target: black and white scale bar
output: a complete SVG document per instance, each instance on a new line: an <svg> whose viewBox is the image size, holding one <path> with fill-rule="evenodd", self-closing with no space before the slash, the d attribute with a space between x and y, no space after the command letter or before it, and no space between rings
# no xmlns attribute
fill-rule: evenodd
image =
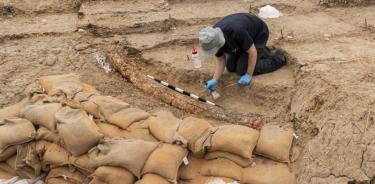
<svg viewBox="0 0 375 184"><path fill-rule="evenodd" d="M184 90L180 88L174 86L164 81L154 78L153 76L147 75L147 77L148 77L167 87L182 94L189 96L197 100L208 104L214 106L218 106L218 105L214 103L203 98L191 93Z"/></svg>

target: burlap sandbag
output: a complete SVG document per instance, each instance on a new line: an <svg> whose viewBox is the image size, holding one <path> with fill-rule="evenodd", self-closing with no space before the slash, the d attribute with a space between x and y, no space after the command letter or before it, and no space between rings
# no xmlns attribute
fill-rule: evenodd
<svg viewBox="0 0 375 184"><path fill-rule="evenodd" d="M72 155L77 156L85 153L95 146L103 136L100 131L96 124L90 119L85 111L77 109L73 109L69 107L64 107L58 111L55 115L55 117L58 123L57 127L59 135L63 140L66 147L72 154Z"/></svg>
<svg viewBox="0 0 375 184"><path fill-rule="evenodd" d="M5 119L7 118L18 117L20 116L22 108L28 103L28 101L27 99L23 99L23 100L15 104L8 106L4 108L0 109L0 125L2 124L1 122Z"/></svg>
<svg viewBox="0 0 375 184"><path fill-rule="evenodd" d="M137 180L139 181L135 182L135 184L170 184L170 182L166 180L166 179L158 175L154 174L147 174L143 176L141 180Z"/></svg>
<svg viewBox="0 0 375 184"><path fill-rule="evenodd" d="M237 125L225 125L219 127L212 137L211 146L210 151L224 151L232 153L250 159L252 154L252 152L256 145L259 137L259 132L256 130L245 126Z"/></svg>
<svg viewBox="0 0 375 184"><path fill-rule="evenodd" d="M189 149L193 154L195 156L200 158L204 158L204 156L209 148L211 147L212 137L218 128L214 127L210 127L212 128L207 129L200 137L193 142L189 144Z"/></svg>
<svg viewBox="0 0 375 184"><path fill-rule="evenodd" d="M220 177L218 177L200 176L196 178L191 180L187 180L182 183L185 184L236 184L238 183L233 183L237 181L230 178Z"/></svg>
<svg viewBox="0 0 375 184"><path fill-rule="evenodd" d="M116 98L109 96L101 96L97 95L91 97L86 105L87 105L86 109L89 109L90 112L96 113L96 109L98 109L101 115L102 116L107 120L111 115L129 107L130 107L130 105Z"/></svg>
<svg viewBox="0 0 375 184"><path fill-rule="evenodd" d="M127 129L132 123L142 120L147 119L150 115L150 114L140 109L136 108L127 108L113 114L106 118L106 120L110 123L115 125L123 129Z"/></svg>
<svg viewBox="0 0 375 184"><path fill-rule="evenodd" d="M69 164L69 152L63 148L55 144L47 142L48 141L41 140L36 143L36 150L41 160L43 170L48 170L51 168L62 166Z"/></svg>
<svg viewBox="0 0 375 184"><path fill-rule="evenodd" d="M45 184L76 184L75 182L67 179L66 181L63 177L59 177L57 178L49 178L48 181L45 182Z"/></svg>
<svg viewBox="0 0 375 184"><path fill-rule="evenodd" d="M1 169L0 170L0 179L4 179L7 180L13 178L14 176L10 173Z"/></svg>
<svg viewBox="0 0 375 184"><path fill-rule="evenodd" d="M220 158L218 159L209 160L202 165L201 170L201 175L205 176L224 177L231 178L235 180L240 181L242 178L242 170L243 168L238 165L230 160Z"/></svg>
<svg viewBox="0 0 375 184"><path fill-rule="evenodd" d="M123 132L126 131L114 125L107 123L98 122L96 123L99 128L104 135L104 136L108 138L112 138L119 137L119 138L123 137Z"/></svg>
<svg viewBox="0 0 375 184"><path fill-rule="evenodd" d="M2 124L0 124L0 151L4 150L5 149L10 146L15 145L21 144L27 142L31 140L35 137L36 133L33 124L29 121L25 119L17 118L7 118L2 121Z"/></svg>
<svg viewBox="0 0 375 184"><path fill-rule="evenodd" d="M135 122L130 125L127 129L129 130L136 129L149 129L149 123L145 120L140 120L142 121Z"/></svg>
<svg viewBox="0 0 375 184"><path fill-rule="evenodd" d="M80 103L80 107L88 113L92 115L93 115L94 118L100 119L100 115L99 106L92 101L89 100L97 94L90 92L80 92L75 95L74 100Z"/></svg>
<svg viewBox="0 0 375 184"><path fill-rule="evenodd" d="M17 153L17 146L15 145L13 146L11 146L1 151L0 152L0 162L1 162L11 157Z"/></svg>
<svg viewBox="0 0 375 184"><path fill-rule="evenodd" d="M188 117L184 119L183 120L178 129L178 131L179 135L186 139L187 143L189 146L190 147L192 143L204 134L208 129L212 127L211 124L206 121L205 120L192 117Z"/></svg>
<svg viewBox="0 0 375 184"><path fill-rule="evenodd" d="M8 162L12 161L16 162L15 161L16 156L14 156L9 158L4 162L0 162L0 170L4 170L3 171L8 173L12 175L16 175L15 169L13 169L10 165L9 167Z"/></svg>
<svg viewBox="0 0 375 184"><path fill-rule="evenodd" d="M35 178L39 176L41 172L41 163L38 156L36 149L36 143L34 142L29 142L31 143L27 143L19 145L18 145L17 149L16 162L16 172L20 170L25 171L23 170L28 170L33 173L32 174L31 176L24 176L20 174L18 175L24 178Z"/></svg>
<svg viewBox="0 0 375 184"><path fill-rule="evenodd" d="M30 179L34 179L36 178L35 171L33 168L27 167L19 167L17 164L17 157L15 156L12 157L6 160L7 165L11 168L11 169L10 173L14 173L16 175L21 177L22 178Z"/></svg>
<svg viewBox="0 0 375 184"><path fill-rule="evenodd" d="M183 164L180 167L178 173L179 178L183 180L192 180L200 176L200 172L202 165L207 161L204 159L202 159L194 157L189 155L187 158L188 159L188 163L187 165Z"/></svg>
<svg viewBox="0 0 375 184"><path fill-rule="evenodd" d="M80 170L83 174L88 175L89 175L95 171L95 169L90 163L90 159L88 155L86 154L76 157L72 156L69 157L69 164L74 166Z"/></svg>
<svg viewBox="0 0 375 184"><path fill-rule="evenodd" d="M59 103L45 103L47 104L33 105L27 105L22 111L22 117L23 117L27 119L33 123L37 125L45 127L52 131L55 131L56 129L55 113L60 109L62 108L61 104Z"/></svg>
<svg viewBox="0 0 375 184"><path fill-rule="evenodd" d="M151 132L154 137L163 142L172 144L176 141L175 139L175 135L180 124L181 120L175 117L171 112L167 111L160 111L153 114L154 116L151 117L146 120L149 125L150 132Z"/></svg>
<svg viewBox="0 0 375 184"><path fill-rule="evenodd" d="M109 184L132 184L135 182L135 178L130 172L125 169L119 167L101 166L96 169L94 173L90 175L91 180L90 184L104 184L102 183Z"/></svg>
<svg viewBox="0 0 375 184"><path fill-rule="evenodd" d="M85 176L81 173L78 171L70 171L68 167L59 167L53 169L49 172L47 177L46 180L46 184L61 184L58 182L62 182L66 183L65 181L67 181L67 183L75 184L80 184L85 183L86 176Z"/></svg>
<svg viewBox="0 0 375 184"><path fill-rule="evenodd" d="M210 160L219 158L223 158L228 159L232 161L238 165L242 167L248 167L253 163L251 159L245 158L242 157L228 152L220 151L213 151L215 152L210 152L205 155L205 159Z"/></svg>
<svg viewBox="0 0 375 184"><path fill-rule="evenodd" d="M152 173L157 174L173 182L176 181L177 176L178 174L178 170L180 166L183 161L183 158L187 156L188 152L188 150L178 145L168 144L160 144L158 148L151 153L151 154L147 160L142 172L142 174L147 174Z"/></svg>
<svg viewBox="0 0 375 184"><path fill-rule="evenodd" d="M63 95L67 97L69 99L73 99L74 96L79 92L85 91L86 92L96 92L96 90L91 86L83 83L79 80L79 76L74 74L68 74L64 75L59 75L45 76L40 78L40 81L41 85L48 95L52 96L55 95Z"/></svg>
<svg viewBox="0 0 375 184"><path fill-rule="evenodd" d="M148 128L128 128L128 130L124 130L114 125L106 123L97 123L98 127L102 130L101 131L105 136L106 137L110 138L121 137L127 139L138 139L146 141L157 142L159 141L153 137L150 133Z"/></svg>
<svg viewBox="0 0 375 184"><path fill-rule="evenodd" d="M94 167L105 166L116 166L124 168L128 170L132 173L139 178L146 161L150 154L155 150L159 143L149 142L141 140L135 140L131 139L127 140L119 138L113 138L111 139L105 139L101 140L99 144L89 152L90 162Z"/></svg>
<svg viewBox="0 0 375 184"><path fill-rule="evenodd" d="M253 167L249 167L243 170L243 178L241 182L241 183L248 184L254 184L252 183L261 184L273 184L277 183L288 184L294 184L296 183L296 179L294 175L290 170L286 164L280 163L265 159L255 159L256 165L257 166Z"/></svg>
<svg viewBox="0 0 375 184"><path fill-rule="evenodd" d="M38 140L43 140L61 145L63 144L63 141L60 136L56 133L55 133L44 127L40 127L37 131L35 139Z"/></svg>
<svg viewBox="0 0 375 184"><path fill-rule="evenodd" d="M283 162L289 162L289 154L291 147L293 139L293 129L291 128L281 128L280 126L274 125L266 125L262 127L256 148L255 149L255 153L274 160L276 161Z"/></svg>
<svg viewBox="0 0 375 184"><path fill-rule="evenodd" d="M150 129L130 129L128 130L123 132L123 137L126 139L138 139L151 142L159 142L156 138L152 136L149 130Z"/></svg>

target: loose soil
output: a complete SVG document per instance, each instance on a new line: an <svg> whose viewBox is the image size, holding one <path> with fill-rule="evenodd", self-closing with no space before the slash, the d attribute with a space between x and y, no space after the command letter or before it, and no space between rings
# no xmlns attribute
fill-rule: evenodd
<svg viewBox="0 0 375 184"><path fill-rule="evenodd" d="M245 117L252 115L260 116L267 122L277 122L286 126L293 126L299 138L294 142L293 157L296 161L290 165L298 178L298 183L320 184L357 182L374 183L375 169L375 54L372 50L375 46L375 18L374 5L327 8L320 6L318 0L286 0L277 2L266 0L234 0L230 1L210 0L201 1L173 0L124 0L110 1L102 0L90 1L68 0L38 0L18 1L8 0L0 4L0 107L5 107L22 99L27 86L35 81L38 77L51 74L76 73L80 75L82 80L96 87L102 94L115 96L145 110L154 111L165 109L172 111L178 117L189 116L189 112L164 102L157 96L138 88L131 82L127 81L117 72L107 73L100 67L96 56L115 52L134 57L139 71L144 74L149 74L212 100L203 87L203 82L213 76L214 58L204 58L202 69L195 71L190 60L192 43L197 46L197 31L206 25L211 25L225 15L236 12L249 12L257 14L258 8L270 3L283 13L282 17L275 19L265 19L271 31L269 46L283 48L288 54L288 65L273 73L254 77L252 85L243 87L235 85L239 77L233 74L225 73L217 91L223 96L215 102L221 105L229 112L237 112ZM213 115L209 118L211 122L229 123Z"/></svg>

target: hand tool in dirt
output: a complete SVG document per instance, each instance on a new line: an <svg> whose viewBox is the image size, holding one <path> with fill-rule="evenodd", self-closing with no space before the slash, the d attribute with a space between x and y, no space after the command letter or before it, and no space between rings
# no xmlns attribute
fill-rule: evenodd
<svg viewBox="0 0 375 184"><path fill-rule="evenodd" d="M211 91L210 93L212 96L214 100L215 100L221 97L221 96L218 92L214 91ZM207 82L205 82L205 85L207 85Z"/></svg>
<svg viewBox="0 0 375 184"><path fill-rule="evenodd" d="M211 92L210 92L213 97L214 100L215 98L215 100L221 97L221 96L217 91L213 91ZM224 90L224 89L234 85L237 85L239 83L235 82L237 83L233 83L223 87L222 89ZM207 85L206 81L205 84Z"/></svg>
<svg viewBox="0 0 375 184"><path fill-rule="evenodd" d="M191 97L199 101L206 103L210 105L215 106L222 107L220 106L219 105L205 99L189 92L182 89L174 86L166 82L155 78L155 77L148 75L146 76L149 77L149 78L154 80L159 83L175 91L180 93Z"/></svg>

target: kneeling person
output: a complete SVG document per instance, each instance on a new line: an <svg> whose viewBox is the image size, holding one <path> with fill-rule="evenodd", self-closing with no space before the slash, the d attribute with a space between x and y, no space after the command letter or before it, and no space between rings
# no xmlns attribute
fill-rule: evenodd
<svg viewBox="0 0 375 184"><path fill-rule="evenodd" d="M267 25L259 18L257 16L245 13L236 13L225 17L218 22L212 27L203 28L199 33L199 40L204 54L210 56L217 56L217 63L213 79L206 82L206 89L211 92L215 90L219 80L226 66L228 72L234 72L241 76L240 80L237 82L241 85L248 85L252 80L252 76L272 72L286 64L286 58L280 51L276 51L273 55L266 46L269 36L269 31Z"/></svg>

